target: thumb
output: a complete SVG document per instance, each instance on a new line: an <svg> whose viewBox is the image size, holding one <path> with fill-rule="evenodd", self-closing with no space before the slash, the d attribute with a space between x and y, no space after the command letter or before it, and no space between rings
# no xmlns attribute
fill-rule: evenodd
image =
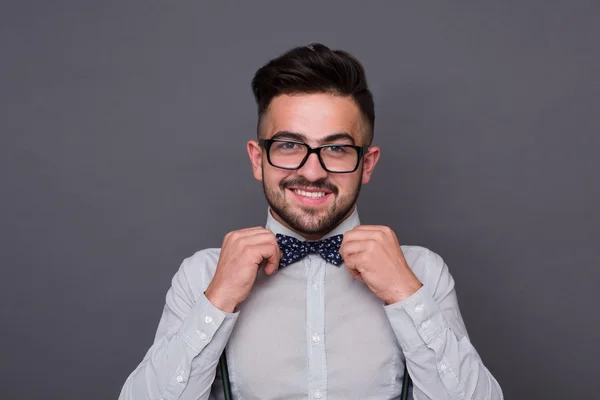
<svg viewBox="0 0 600 400"><path fill-rule="evenodd" d="M280 257L280 253L279 249L276 245L275 247L275 251L265 257L264 261L266 261L266 263L264 267L264 270L267 275L271 275L276 272L279 267Z"/></svg>

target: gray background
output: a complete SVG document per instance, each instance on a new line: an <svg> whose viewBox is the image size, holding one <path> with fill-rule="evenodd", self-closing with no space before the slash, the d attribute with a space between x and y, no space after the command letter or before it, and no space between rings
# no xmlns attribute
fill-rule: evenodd
<svg viewBox="0 0 600 400"><path fill-rule="evenodd" d="M600 195L597 173L600 167L600 50L600 4L596 1L546 2L420 1L234 2L218 2L117 1L85 2L53 1L3 1L0 10L0 155L1 331L0 374L2 399L116 399L124 380L140 361L152 341L170 281L182 260L200 248L219 247L225 232L264 223L267 211L260 184L253 179L244 143L255 136L255 108L249 85L254 70L288 48L316 41L352 52L364 63L375 96L377 116L375 141L384 151L373 182L365 186L359 202L362 222L390 225L403 243L427 246L444 257L456 280L461 308L472 340L489 369L500 381L507 399L597 399L600 315L598 311Z"/></svg>

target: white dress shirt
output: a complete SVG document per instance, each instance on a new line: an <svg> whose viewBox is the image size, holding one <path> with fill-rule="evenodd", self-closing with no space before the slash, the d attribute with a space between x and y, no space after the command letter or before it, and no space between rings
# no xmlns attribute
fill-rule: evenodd
<svg viewBox="0 0 600 400"><path fill-rule="evenodd" d="M234 313L226 313L213 306L203 294L214 276L221 249L205 249L184 260L172 281L154 342L139 365L125 381L119 400L161 399L168 400L223 399L223 390L217 366L221 352L226 351L233 399L256 399L379 400L400 398L405 362L413 382L412 397L417 400L473 399L482 400L503 400L501 388L484 364L469 339L458 305L452 276L441 257L428 249L417 246L402 246L406 261L424 287L400 303L385 305L362 283L352 278L346 267L329 264L315 253L268 276L261 271L249 296ZM357 209L351 215L325 237L341 234L360 224ZM269 211L266 229L305 240L275 220Z"/></svg>

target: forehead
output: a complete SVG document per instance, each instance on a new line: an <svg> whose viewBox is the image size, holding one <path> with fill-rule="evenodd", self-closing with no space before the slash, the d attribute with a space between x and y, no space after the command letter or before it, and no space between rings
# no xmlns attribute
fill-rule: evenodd
<svg viewBox="0 0 600 400"><path fill-rule="evenodd" d="M332 134L344 132L350 134L354 139L355 143L359 143L363 129L363 119L358 107L351 97L333 95L322 93L317 94L283 95L275 97L270 104L261 124L264 133L264 137L269 138L278 132L283 131L298 133L306 136L309 143Z"/></svg>

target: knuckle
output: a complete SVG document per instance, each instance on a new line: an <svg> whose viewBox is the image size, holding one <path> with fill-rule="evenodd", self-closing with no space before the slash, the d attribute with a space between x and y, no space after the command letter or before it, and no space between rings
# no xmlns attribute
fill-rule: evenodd
<svg viewBox="0 0 600 400"><path fill-rule="evenodd" d="M239 251L241 254L246 256L251 254L255 252L255 250L253 246L246 245L242 244L240 244L239 249Z"/></svg>

